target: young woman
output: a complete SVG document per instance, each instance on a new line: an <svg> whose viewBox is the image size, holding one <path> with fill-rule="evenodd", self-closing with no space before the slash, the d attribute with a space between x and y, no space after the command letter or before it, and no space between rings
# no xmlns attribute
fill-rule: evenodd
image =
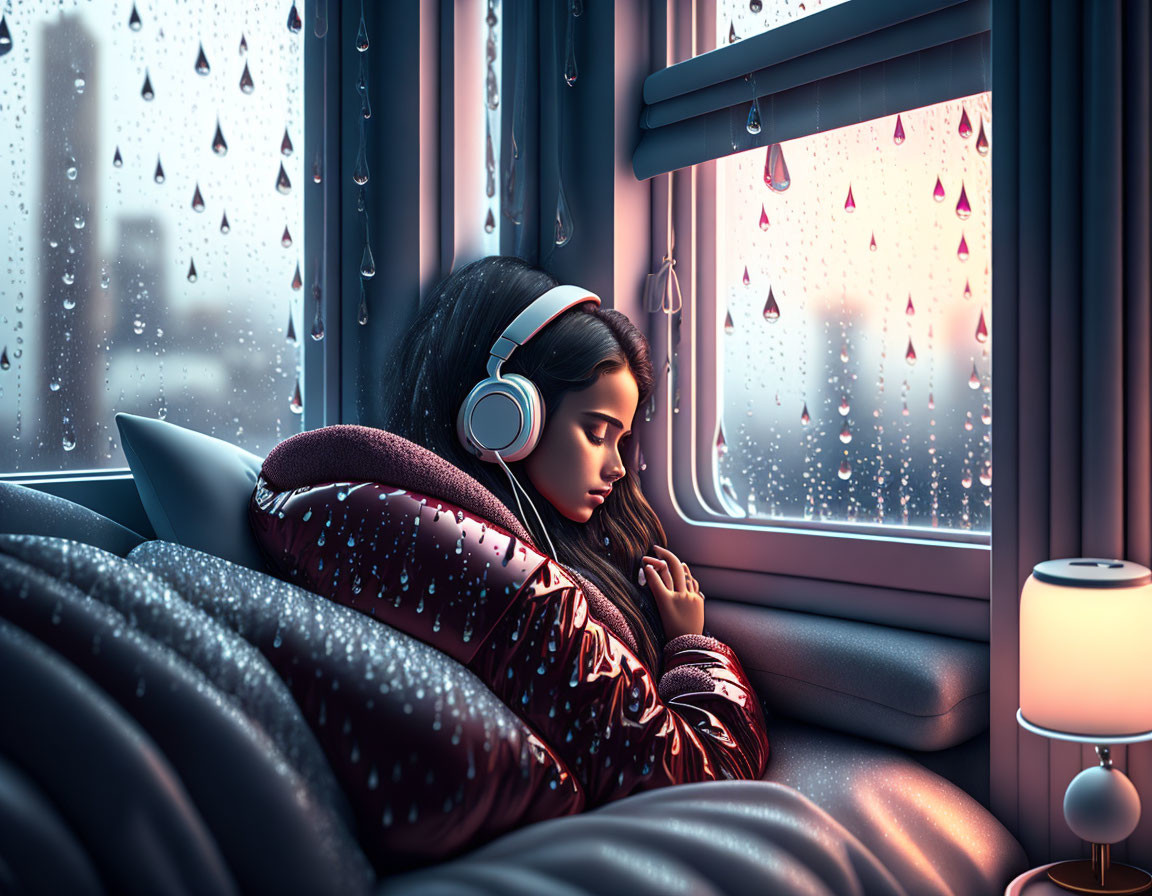
<svg viewBox="0 0 1152 896"><path fill-rule="evenodd" d="M536 448L501 467L460 439L458 412L485 373L492 348L512 320L557 284L551 276L517 259L490 257L455 271L428 296L380 382L393 403L379 428L337 425L295 435L276 447L265 461L249 512L253 530L271 569L311 591L379 619L462 663L541 740L559 772L545 796L567 787L574 800L556 811L577 811L645 789L713 779L761 777L769 750L763 712L737 657L725 644L702 634L704 599L691 572L669 549L660 523L641 493L634 452L636 414L653 393L654 381L646 340L624 315L586 300L557 315L508 356L500 375L520 374L536 385L545 409ZM341 710L362 719L361 731L380 731L371 709L350 703ZM521 511L509 477L515 477L543 521ZM520 767L489 771L513 784Z"/></svg>

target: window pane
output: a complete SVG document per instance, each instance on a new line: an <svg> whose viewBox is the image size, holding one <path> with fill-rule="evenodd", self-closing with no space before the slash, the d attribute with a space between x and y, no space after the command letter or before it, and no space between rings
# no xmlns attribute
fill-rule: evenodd
<svg viewBox="0 0 1152 896"><path fill-rule="evenodd" d="M0 474L126 467L113 418L120 411L160 418L226 439L260 454L301 428L297 387L301 358L303 282L312 282L303 260L303 36L280 2L94 4L51 1L10 4L4 20L12 41L0 54L0 166L12 192L0 206L7 261L0 290Z"/></svg>
<svg viewBox="0 0 1152 896"><path fill-rule="evenodd" d="M722 0L717 4L716 17L716 48L752 35L761 33L845 2L845 0L808 0L804 3L793 0Z"/></svg>
<svg viewBox="0 0 1152 896"><path fill-rule="evenodd" d="M717 336L722 367L718 406L723 410L714 455L717 488L732 515L776 519L807 519L989 531L991 485L990 92L723 158L717 162Z"/></svg>

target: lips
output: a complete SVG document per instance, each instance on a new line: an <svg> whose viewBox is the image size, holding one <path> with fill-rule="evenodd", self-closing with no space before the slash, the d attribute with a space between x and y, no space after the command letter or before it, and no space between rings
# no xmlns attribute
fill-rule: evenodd
<svg viewBox="0 0 1152 896"><path fill-rule="evenodd" d="M611 488L604 489L596 489L590 490L590 493L602 497L606 497L611 492Z"/></svg>

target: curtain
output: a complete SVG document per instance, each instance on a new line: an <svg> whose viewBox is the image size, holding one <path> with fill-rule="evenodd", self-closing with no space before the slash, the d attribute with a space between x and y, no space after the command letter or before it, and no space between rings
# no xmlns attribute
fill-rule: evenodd
<svg viewBox="0 0 1152 896"><path fill-rule="evenodd" d="M1152 445L1150 369L1150 198L1149 87L1152 31L1147 0L996 0L993 11L993 74L996 129L993 138L993 328L997 336L993 358L994 462L997 478L992 527L992 653L991 796L993 813L1020 839L1034 864L1089 856L1088 847L1067 828L1062 798L1072 777L1098 760L1092 747L1037 736L1018 727L1019 592L1033 565L1045 559L1076 556L1117 557L1152 566ZM1142 795L1144 810L1136 833L1113 849L1113 860L1152 867L1152 743L1112 749L1115 766L1125 770Z"/></svg>

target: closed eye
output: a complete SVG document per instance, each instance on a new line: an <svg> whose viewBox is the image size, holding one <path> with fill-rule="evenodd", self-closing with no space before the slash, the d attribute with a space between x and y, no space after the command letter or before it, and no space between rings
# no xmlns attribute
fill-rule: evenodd
<svg viewBox="0 0 1152 896"><path fill-rule="evenodd" d="M594 445L600 445L604 443L605 439L600 437L595 436L592 432L586 431L587 436Z"/></svg>

